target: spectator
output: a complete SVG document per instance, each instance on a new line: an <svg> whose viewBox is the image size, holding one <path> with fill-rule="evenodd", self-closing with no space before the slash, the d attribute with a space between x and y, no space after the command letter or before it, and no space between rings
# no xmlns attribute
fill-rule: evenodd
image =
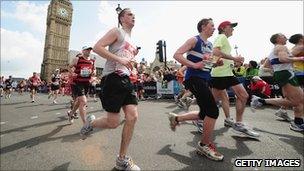
<svg viewBox="0 0 304 171"><path fill-rule="evenodd" d="M243 67L243 63L239 62L235 61L237 62L234 62L234 67L233 72L236 77L244 77L246 72L246 70L244 66Z"/></svg>
<svg viewBox="0 0 304 171"><path fill-rule="evenodd" d="M263 80L258 76L254 76L251 81L251 84L249 86L250 92L249 94L251 95L255 95L262 98L270 98L271 92L271 90L269 84Z"/></svg>

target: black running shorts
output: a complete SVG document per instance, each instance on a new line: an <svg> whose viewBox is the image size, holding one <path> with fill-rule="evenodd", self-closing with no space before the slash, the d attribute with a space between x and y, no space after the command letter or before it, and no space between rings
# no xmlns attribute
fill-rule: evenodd
<svg viewBox="0 0 304 171"><path fill-rule="evenodd" d="M240 84L240 83L236 77L234 76L229 76L227 77L212 77L210 83L211 83L211 87L214 88L221 90L222 90L232 87L230 86L234 86Z"/></svg>
<svg viewBox="0 0 304 171"><path fill-rule="evenodd" d="M211 91L210 91L208 83L206 80L196 77L190 77L189 79L185 81L185 83L189 89L194 95L197 101L197 103L200 109L199 116L202 120L207 116L213 118L213 119L217 119L219 114L219 110L217 106L214 98Z"/></svg>
<svg viewBox="0 0 304 171"><path fill-rule="evenodd" d="M121 108L123 106L132 104L137 105L137 101L136 94L134 90L134 87L130 80L128 76L119 76L119 75L115 73L111 73L111 74L104 76L101 81L101 87L102 89L100 94L99 95L100 98L102 103L102 107L108 112L115 113L119 113Z"/></svg>
<svg viewBox="0 0 304 171"><path fill-rule="evenodd" d="M77 83L74 85L74 89L73 94L75 97L83 96L87 95L87 94L89 90L89 86L90 86L89 82L87 83Z"/></svg>

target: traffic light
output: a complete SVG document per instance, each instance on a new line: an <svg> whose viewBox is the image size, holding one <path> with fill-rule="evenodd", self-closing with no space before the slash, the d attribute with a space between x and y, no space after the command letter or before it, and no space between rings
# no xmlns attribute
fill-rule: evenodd
<svg viewBox="0 0 304 171"><path fill-rule="evenodd" d="M162 40L159 40L157 44L157 46L156 53L157 53L159 57L159 61L162 62L163 62L163 44Z"/></svg>

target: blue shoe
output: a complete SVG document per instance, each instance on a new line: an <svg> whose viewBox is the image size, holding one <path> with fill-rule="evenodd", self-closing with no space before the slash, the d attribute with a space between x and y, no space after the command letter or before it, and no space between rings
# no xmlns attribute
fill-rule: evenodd
<svg viewBox="0 0 304 171"><path fill-rule="evenodd" d="M298 132L304 132L304 124L299 125L301 124L297 124L293 122L291 122L290 127L291 130Z"/></svg>

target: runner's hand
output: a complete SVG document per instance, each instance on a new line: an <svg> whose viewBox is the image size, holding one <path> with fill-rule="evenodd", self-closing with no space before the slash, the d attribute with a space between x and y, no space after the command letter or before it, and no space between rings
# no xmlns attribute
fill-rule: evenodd
<svg viewBox="0 0 304 171"><path fill-rule="evenodd" d="M223 61L220 57L216 62L215 64L215 68L216 66L220 66L224 65Z"/></svg>
<svg viewBox="0 0 304 171"><path fill-rule="evenodd" d="M234 59L232 59L236 62L244 63L242 62L244 62L244 57L243 57L239 55L239 56L234 57Z"/></svg>
<svg viewBox="0 0 304 171"><path fill-rule="evenodd" d="M133 57L128 57L130 58L119 58L119 61L118 62L125 66L129 69L131 70L133 68L132 63L132 61Z"/></svg>

